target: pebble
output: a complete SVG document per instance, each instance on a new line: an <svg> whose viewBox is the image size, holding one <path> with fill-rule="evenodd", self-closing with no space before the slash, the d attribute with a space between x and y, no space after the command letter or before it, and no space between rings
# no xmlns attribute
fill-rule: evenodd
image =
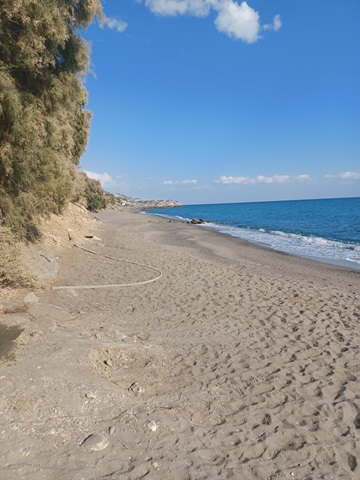
<svg viewBox="0 0 360 480"><path fill-rule="evenodd" d="M109 429L109 435L112 436L114 434L116 427L114 426L110 426Z"/></svg>
<svg viewBox="0 0 360 480"><path fill-rule="evenodd" d="M49 434L54 435L56 432L55 428L52 428L49 432Z"/></svg>
<svg viewBox="0 0 360 480"><path fill-rule="evenodd" d="M97 398L95 393L91 392L89 392L85 394L85 397L90 400L95 399Z"/></svg>
<svg viewBox="0 0 360 480"><path fill-rule="evenodd" d="M133 383L133 385L132 383L128 389L128 391L133 393L133 394L137 396L139 394L144 393L145 389L136 382Z"/></svg>
<svg viewBox="0 0 360 480"><path fill-rule="evenodd" d="M109 441L104 435L100 434L92 434L85 439L81 445L84 448L90 451L99 451L103 450L108 447L109 443Z"/></svg>
<svg viewBox="0 0 360 480"><path fill-rule="evenodd" d="M111 360L109 359L105 360L104 362L107 366L112 367L113 364Z"/></svg>
<svg viewBox="0 0 360 480"><path fill-rule="evenodd" d="M148 429L154 432L156 431L158 427L155 421L151 420L151 421L147 423L147 427L150 428Z"/></svg>

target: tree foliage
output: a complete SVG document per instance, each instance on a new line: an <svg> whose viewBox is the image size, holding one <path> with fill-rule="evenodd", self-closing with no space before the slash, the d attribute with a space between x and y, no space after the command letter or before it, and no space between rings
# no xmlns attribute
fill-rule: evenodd
<svg viewBox="0 0 360 480"><path fill-rule="evenodd" d="M72 193L76 167L87 144L91 113L85 109L87 101L87 93L80 78L87 72L89 57L89 47L78 33L79 29L86 29L96 16L101 17L101 0L2 0L0 7L0 225L8 226L22 236L26 234L27 225L39 214L54 212L58 214Z"/></svg>
<svg viewBox="0 0 360 480"><path fill-rule="evenodd" d="M106 208L107 204L107 200L101 185L98 180L87 178L86 185L84 194L86 202L86 207L89 211L96 212L99 210Z"/></svg>

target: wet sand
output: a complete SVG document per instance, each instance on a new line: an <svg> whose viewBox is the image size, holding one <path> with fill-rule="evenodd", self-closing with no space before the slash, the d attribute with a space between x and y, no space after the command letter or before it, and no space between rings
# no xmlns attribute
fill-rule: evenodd
<svg viewBox="0 0 360 480"><path fill-rule="evenodd" d="M132 213L107 211L97 216L101 219L95 232L104 242L85 241L83 246L96 254L75 247L59 256L60 273L54 284L61 287L124 284L133 286L86 289L69 288L49 290L39 294L40 301L29 308L28 315L2 315L2 323L24 327L14 361L0 364L1 392L1 472L4 479L72 479L245 479L360 479L359 452L360 426L360 276L359 271L319 263L259 248L231 237L190 225ZM158 270L163 275L153 282Z"/></svg>

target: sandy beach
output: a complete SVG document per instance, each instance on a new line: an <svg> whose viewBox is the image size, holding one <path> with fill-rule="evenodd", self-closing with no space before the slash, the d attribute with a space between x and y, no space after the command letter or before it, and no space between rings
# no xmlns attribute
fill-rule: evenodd
<svg viewBox="0 0 360 480"><path fill-rule="evenodd" d="M23 328L12 355L0 364L0 479L52 480L149 479L175 480L226 479L245 480L296 479L317 480L360 479L360 272L304 259L256 247L236 239L201 227L123 211L107 211L96 215L98 219L90 229L100 240L82 238L81 245L58 251L60 272L53 284L54 288L35 292L39 300L22 309L17 306L0 316L0 324Z"/></svg>

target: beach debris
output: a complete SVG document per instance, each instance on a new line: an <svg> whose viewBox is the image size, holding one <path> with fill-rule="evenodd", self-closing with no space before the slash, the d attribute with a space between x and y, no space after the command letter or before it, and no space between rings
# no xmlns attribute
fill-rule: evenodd
<svg viewBox="0 0 360 480"><path fill-rule="evenodd" d="M85 438L84 440L81 444L82 447L90 451L99 451L103 450L108 447L109 443L109 441L104 435L100 434L91 434L91 435Z"/></svg>
<svg viewBox="0 0 360 480"><path fill-rule="evenodd" d="M24 297L23 302L29 304L33 304L38 303L39 299L33 292L30 292Z"/></svg>
<svg viewBox="0 0 360 480"><path fill-rule="evenodd" d="M142 285L150 283L160 279L163 275L162 271L152 266L128 260L122 258L118 258L107 255L101 255L98 253L89 249L85 248L78 244L74 242L73 246L95 255L113 260L125 262L125 263L137 265L156 272L157 276L151 279L137 282L118 284L92 285L77 285L71 286L67 285L59 286L54 286L50 287L54 290L65 289L94 289L116 287L125 287Z"/></svg>
<svg viewBox="0 0 360 480"><path fill-rule="evenodd" d="M152 431L153 432L155 432L156 431L158 427L155 421L153 420L152 420L147 423L147 425L148 429Z"/></svg>

